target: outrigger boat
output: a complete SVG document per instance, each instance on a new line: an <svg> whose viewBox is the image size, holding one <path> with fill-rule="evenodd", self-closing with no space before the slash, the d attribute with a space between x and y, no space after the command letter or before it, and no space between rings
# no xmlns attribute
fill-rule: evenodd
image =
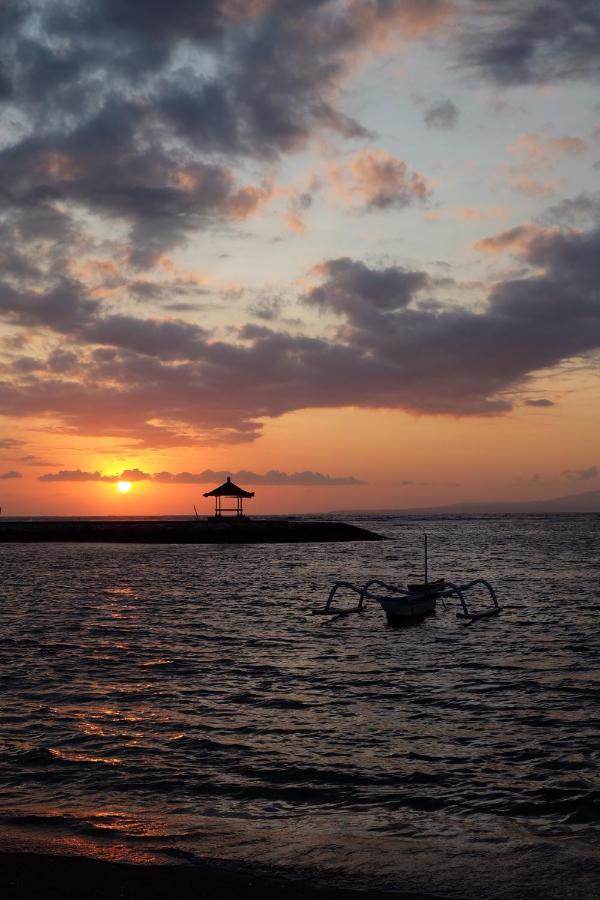
<svg viewBox="0 0 600 900"><path fill-rule="evenodd" d="M460 601L461 609L456 615L468 625L476 620L497 615L501 610L493 587L487 580L479 578L463 584L457 584L442 578L430 581L428 570L428 537L424 534L424 578L422 582L408 583L406 588L392 585L378 579L372 579L361 586L347 581L337 581L333 584L324 607L311 610L314 615L345 615L352 612L363 612L367 600L374 600L379 603L386 615L388 624L393 626L410 624L421 621L427 616L435 613L437 602L441 601L444 606L446 600L455 597ZM465 594L479 586L488 591L492 604L475 611L469 607ZM332 606L334 598L339 590L349 590L358 595L358 605L350 608Z"/></svg>

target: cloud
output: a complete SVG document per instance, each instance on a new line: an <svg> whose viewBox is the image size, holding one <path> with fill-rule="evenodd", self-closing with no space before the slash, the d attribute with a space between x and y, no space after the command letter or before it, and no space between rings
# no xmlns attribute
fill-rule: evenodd
<svg viewBox="0 0 600 900"><path fill-rule="evenodd" d="M304 234L307 230L304 216L306 212L312 205L312 195L307 192L302 192L292 197L290 201L284 217L286 224L289 229L297 234Z"/></svg>
<svg viewBox="0 0 600 900"><path fill-rule="evenodd" d="M540 483L543 479L539 473L535 473L527 476L516 476L515 483L522 485L532 485Z"/></svg>
<svg viewBox="0 0 600 900"><path fill-rule="evenodd" d="M522 161L523 165L527 165L531 169L538 169L555 162L565 156L580 155L585 149L585 143L580 137L564 136L557 138L550 138L538 133L521 133L508 147L508 152Z"/></svg>
<svg viewBox="0 0 600 900"><path fill-rule="evenodd" d="M476 207L450 207L444 209L430 210L425 215L426 221L450 221L454 220L465 221L486 221L500 219L506 219L508 215L507 207L474 208Z"/></svg>
<svg viewBox="0 0 600 900"><path fill-rule="evenodd" d="M23 4L21 16L6 17L7 55L21 67L17 99L37 110L44 103L52 121L59 110L81 116L85 109L102 103L117 87L128 96L143 97L153 131L160 138L157 121L190 146L210 152L274 153L299 146L315 128L328 128L345 135L363 134L365 130L342 113L336 103L336 89L356 63L357 54L377 51L389 43L390 34L405 41L420 38L445 24L454 9L449 0L388 0L384 3L353 0L340 5L334 0L256 0L246 3L235 0L178 0L167 7L156 0L106 0L59 2L41 10Z"/></svg>
<svg viewBox="0 0 600 900"><path fill-rule="evenodd" d="M545 83L562 80L588 78L597 79L600 75L597 49L600 44L600 13L596 0L535 0L525 3L520 0L505 0L501 3L482 3L467 4L465 12L469 17L463 35L463 58L493 81L502 85L520 85L528 83Z"/></svg>
<svg viewBox="0 0 600 900"><path fill-rule="evenodd" d="M510 178L510 185L513 190L526 196L532 199L542 199L551 196L557 189L559 183L555 180L541 180L533 178L527 175L514 172Z"/></svg>
<svg viewBox="0 0 600 900"><path fill-rule="evenodd" d="M367 210L394 208L404 208L414 203L423 202L431 193L425 178L420 173L410 170L405 162L381 149L371 149L358 152L344 160L330 163L327 168L327 174L331 182L335 196L343 202Z"/></svg>
<svg viewBox="0 0 600 900"><path fill-rule="evenodd" d="M16 449L22 447L27 443L24 441L8 437L6 438L0 438L0 449Z"/></svg>
<svg viewBox="0 0 600 900"><path fill-rule="evenodd" d="M566 469L561 472L562 476L571 481L587 481L594 480L599 474L597 466L593 465L586 469Z"/></svg>
<svg viewBox="0 0 600 900"><path fill-rule="evenodd" d="M224 481L229 475L233 480L255 485L298 486L309 486L318 487L363 485L367 483L351 476L338 477L311 471L288 473L276 470L270 470L262 475L245 469L235 472L207 470L197 474L187 472L173 473L166 471L159 472L152 475L136 469L123 471L120 475L104 475L98 471L86 472L79 470L64 470L39 476L38 480L44 482L88 482L92 481L114 483L121 480L133 482L148 481L163 484L210 484ZM15 475L5 475L4 477L18 477Z"/></svg>
<svg viewBox="0 0 600 900"><path fill-rule="evenodd" d="M381 53L404 41L420 40L444 26L455 12L451 0L350 0L341 4L335 0L180 0L166 5L155 0L61 0L48 4L15 1L0 5L0 101L16 121L0 151L0 189L6 221L0 235L0 263L2 270L22 279L45 273L30 240L52 242L46 253L58 273L67 271L61 255L94 241L100 226L110 224L116 240L126 244L126 263L139 269L153 265L164 251L185 243L193 233L234 225L260 212L271 199L273 186L267 177L243 184L238 173L247 158L269 166L283 154L296 151L325 131L344 139L365 138L369 132L340 108L341 87L367 56ZM397 185L391 198L378 191L366 202L389 206L400 202ZM303 230L302 209L295 207L286 212L289 228ZM417 184L405 190L406 202ZM400 171L389 171L397 182Z"/></svg>
<svg viewBox="0 0 600 900"><path fill-rule="evenodd" d="M590 195L582 193L574 197L567 198L547 209L542 217L544 222L552 223L568 228L581 227L588 228L596 221L600 220L600 195Z"/></svg>
<svg viewBox="0 0 600 900"><path fill-rule="evenodd" d="M440 286L424 272L391 265L380 269L349 258L328 259L312 271L312 281L300 298L303 303L324 313L324 333L305 334L297 325L289 332L284 321L278 330L265 324L242 327L232 340L217 339L192 324L100 315L96 308L88 309L85 294L65 312L48 317L47 336L60 336L62 353L71 349L71 339L77 342L78 367L65 372L50 372L42 359L40 370L16 373L0 383L0 414L16 417L44 417L68 434L108 435L146 447L248 442L259 437L264 421L298 409L348 407L403 409L417 413L459 415L495 415L513 408L507 393L523 386L534 372L600 349L600 303L596 289L600 279L600 227L577 233L531 227L517 234L503 233L489 240L508 247L515 245L532 274L497 281L477 308L430 302ZM42 317L38 303L25 302L22 315ZM18 314L18 298L7 293L10 316Z"/></svg>
<svg viewBox="0 0 600 900"><path fill-rule="evenodd" d="M48 202L82 206L91 212L129 226L128 236L132 246L131 262L138 267L148 265L165 249L181 243L195 230L205 228L213 221L246 219L269 200L270 188L266 183L260 186L239 186L229 167L201 161L189 161L181 150L162 148L159 143L140 149L138 133L145 128L146 110L134 101L111 99L91 120L85 120L65 135L43 134L27 138L0 151L0 189L16 208L47 209Z"/></svg>
<svg viewBox="0 0 600 900"><path fill-rule="evenodd" d="M458 108L451 100L447 99L433 104L425 110L423 118L426 125L430 128L438 128L444 130L453 130L456 126L460 113Z"/></svg>
<svg viewBox="0 0 600 900"><path fill-rule="evenodd" d="M474 243L475 249L487 253L496 255L502 252L509 251L520 257L526 257L530 254L531 248L538 239L557 237L561 231L556 227L544 227L532 224L527 224L515 227L486 238L481 239Z"/></svg>
<svg viewBox="0 0 600 900"><path fill-rule="evenodd" d="M352 476L333 476L311 471L305 471L289 473L277 470L270 470L263 474L242 470L236 472L205 470L197 475L185 472L174 474L167 472L155 473L153 477L154 482L167 483L189 483L210 484L215 482L224 481L229 475L233 481L255 485L298 486L308 486L319 487L353 485L362 485L367 483Z"/></svg>
<svg viewBox="0 0 600 900"><path fill-rule="evenodd" d="M529 132L520 134L507 148L512 162L501 167L502 171L506 174L510 186L513 190L535 199L546 197L554 193L558 186L558 180L541 177L545 170L549 168L554 169L561 159L578 155L584 152L586 145L582 138L567 135L556 138L539 133Z"/></svg>
<svg viewBox="0 0 600 900"><path fill-rule="evenodd" d="M126 481L135 482L150 480L151 476L138 469L125 470L119 475L107 475L103 474L98 471L88 472L77 469L75 470L62 470L56 473L50 473L39 476L38 480L42 482L100 482L115 483L122 480Z"/></svg>
<svg viewBox="0 0 600 900"><path fill-rule="evenodd" d="M428 278L424 273L406 270L398 266L393 266L380 270L375 270L360 262L344 257L323 263L315 269L315 273L325 278L324 284L312 289L305 298L305 302L324 310L328 309L355 321L368 323L381 312L394 312L407 306L428 283Z"/></svg>
<svg viewBox="0 0 600 900"><path fill-rule="evenodd" d="M18 462L28 466L35 467L49 467L56 466L61 464L54 462L50 462L39 457L34 455L29 454L18 458Z"/></svg>
<svg viewBox="0 0 600 900"><path fill-rule="evenodd" d="M555 402L548 399L543 398L539 399L524 399L524 405L531 407L542 408L546 408L555 406Z"/></svg>
<svg viewBox="0 0 600 900"><path fill-rule="evenodd" d="M7 471L1 474L0 475L0 480L6 480L19 479L23 477L20 472L11 470L12 471Z"/></svg>
<svg viewBox="0 0 600 900"><path fill-rule="evenodd" d="M281 313L282 305L282 299L274 296L269 298L264 298L256 303L249 306L247 311L252 315L264 321L274 321L278 319Z"/></svg>
<svg viewBox="0 0 600 900"><path fill-rule="evenodd" d="M47 291L22 291L0 282L0 317L11 323L27 326L45 326L60 334L68 335L82 344L105 345L168 359L188 358L197 355L204 345L207 333L202 327L177 319L148 319L120 314L102 315L103 308L100 301L90 298L82 283L62 279ZM53 352L46 363L52 373L61 374L72 370L77 362L77 354L70 350L60 349Z"/></svg>

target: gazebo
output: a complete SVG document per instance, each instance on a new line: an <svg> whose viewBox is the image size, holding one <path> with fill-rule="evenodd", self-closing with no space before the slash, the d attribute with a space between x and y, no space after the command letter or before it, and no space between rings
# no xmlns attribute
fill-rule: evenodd
<svg viewBox="0 0 600 900"><path fill-rule="evenodd" d="M211 491L204 493L203 497L215 497L215 518L220 518L223 513L234 513L236 517L243 517L243 498L248 499L254 497L254 492L250 492L243 489L231 481L229 475L226 482ZM222 498L235 500L235 506L222 506Z"/></svg>

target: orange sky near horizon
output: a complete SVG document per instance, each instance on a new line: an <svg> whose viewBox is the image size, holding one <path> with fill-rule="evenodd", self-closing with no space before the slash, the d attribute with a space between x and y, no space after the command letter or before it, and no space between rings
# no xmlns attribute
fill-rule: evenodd
<svg viewBox="0 0 600 900"><path fill-rule="evenodd" d="M200 515L212 514L213 502L201 496L217 484L162 484L149 481L134 482L129 494L118 493L115 482L39 482L40 472L77 469L85 460L84 471L113 475L135 468L150 474L162 471L198 473L206 469L235 473L241 470L263 473L275 468L290 473L304 471L308 447L314 470L334 476L352 476L367 483L335 486L274 485L239 483L257 494L247 505L247 514L288 514L350 509L423 507L468 501L544 499L594 489L594 479L581 479L577 473L586 471L600 443L600 418L591 412L598 380L573 374L562 378L564 393L560 408L519 409L501 416L478 419L419 416L385 410L310 410L290 414L268 422L264 436L254 443L240 447L167 450L120 454L111 452L109 439L101 453L88 441L78 442L59 434L45 444L44 456L60 465L29 469L25 478L0 482L4 515L130 515L193 514L194 503Z"/></svg>

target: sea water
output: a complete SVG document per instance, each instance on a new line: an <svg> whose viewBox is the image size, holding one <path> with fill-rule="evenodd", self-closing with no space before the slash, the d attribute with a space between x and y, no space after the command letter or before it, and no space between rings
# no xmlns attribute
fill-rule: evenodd
<svg viewBox="0 0 600 900"><path fill-rule="evenodd" d="M592 898L600 892L600 515L352 519L388 537L383 543L232 545L0 544L0 819L3 846L142 861L218 860L222 865L255 868L271 874L367 888L431 891L449 896L503 898ZM465 627L456 617L457 603L415 626L392 630L375 602L363 614L331 619L313 615L335 578L363 582L376 576L399 584L422 571L422 532L429 533L430 575L464 582L482 575L494 584L503 610L500 616Z"/></svg>

